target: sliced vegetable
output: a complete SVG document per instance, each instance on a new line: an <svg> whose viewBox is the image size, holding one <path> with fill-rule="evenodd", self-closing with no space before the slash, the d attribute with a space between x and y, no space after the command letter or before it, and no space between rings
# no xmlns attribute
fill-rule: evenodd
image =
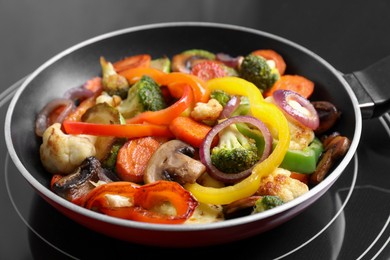
<svg viewBox="0 0 390 260"><path fill-rule="evenodd" d="M283 75L285 72L286 68L286 64L283 58L280 54L273 50L269 49L261 49L259 50L253 51L252 54L256 55L261 56L267 60L273 60L275 63L276 67L278 70L280 75Z"/></svg>
<svg viewBox="0 0 390 260"><path fill-rule="evenodd" d="M160 58L152 60L150 64L150 67L153 68L160 70L165 73L169 73L171 70L171 62L169 58L165 56Z"/></svg>
<svg viewBox="0 0 390 260"><path fill-rule="evenodd" d="M160 87L150 76L143 75L140 80L133 84L127 93L127 97L116 107L123 116L125 118L131 118L143 112L148 111L157 111L166 108L165 99Z"/></svg>
<svg viewBox="0 0 390 260"><path fill-rule="evenodd" d="M310 178L310 174L307 174L295 172L291 172L290 177L294 179L298 180L306 184L307 185L309 185Z"/></svg>
<svg viewBox="0 0 390 260"><path fill-rule="evenodd" d="M302 150L292 150L290 149L287 151L282 163L281 163L280 167L291 171L300 173L305 174L309 174L313 173L316 169L319 158L322 153L324 149L321 141L316 137L311 144L306 148Z"/></svg>
<svg viewBox="0 0 390 260"><path fill-rule="evenodd" d="M326 101L313 101L315 102L311 102L314 107L316 110L319 117L319 122L320 120L319 126L315 131L315 135L320 135L326 132L332 128L336 123L340 117L341 116L341 112L335 107L335 105L330 102Z"/></svg>
<svg viewBox="0 0 390 260"><path fill-rule="evenodd" d="M273 93L273 98L276 104L292 119L297 121L303 125L313 130L317 129L319 125L319 118L316 110L309 100L301 96L297 93L289 90L278 90Z"/></svg>
<svg viewBox="0 0 390 260"><path fill-rule="evenodd" d="M205 61L198 63L192 67L191 72L191 74L196 76L201 79L205 81L207 81L214 78L218 78L226 76L226 72L222 66L218 63L214 61L208 60L209 61Z"/></svg>
<svg viewBox="0 0 390 260"><path fill-rule="evenodd" d="M70 113L67 116L64 120L65 121L81 121L81 118L85 112L96 104L96 99L95 101L96 94L95 96L88 98L83 101Z"/></svg>
<svg viewBox="0 0 390 260"><path fill-rule="evenodd" d="M302 76L296 75L283 75L275 82L271 88L264 92L264 97L272 96L273 92L280 89L293 91L297 93L307 99L308 98L310 97L314 90L314 82L313 82L306 78Z"/></svg>
<svg viewBox="0 0 390 260"><path fill-rule="evenodd" d="M117 109L111 106L106 103L99 103L86 110L86 111L82 116L80 121L88 123L105 124L121 124L122 120L121 116ZM112 136L98 136L95 141L95 145L96 151L95 157L99 160L103 160L110 152L113 145L116 141L118 137Z"/></svg>
<svg viewBox="0 0 390 260"><path fill-rule="evenodd" d="M113 65L116 71L119 73L126 70L133 68L142 67L149 67L151 60L151 56L148 54L140 54L138 55L130 56L116 62Z"/></svg>
<svg viewBox="0 0 390 260"><path fill-rule="evenodd" d="M259 164L266 159L269 155L271 151L272 147L272 137L269 131L265 125L259 120L255 118L247 116L237 116L228 119L213 127L211 131L207 135L202 144L200 148L200 158L202 162L206 165L209 175L216 179L225 183L235 183L249 176L252 172L252 167L243 171L235 173L226 173L219 170L212 162L211 155L211 145L214 138L220 132L227 127L232 124L241 123L248 123L254 126L259 129L264 137L264 146L263 153L259 161Z"/></svg>
<svg viewBox="0 0 390 260"><path fill-rule="evenodd" d="M93 92L94 93L100 93L102 90L102 78L100 77L96 77L91 79L84 83L82 87Z"/></svg>
<svg viewBox="0 0 390 260"><path fill-rule="evenodd" d="M257 104L263 101L264 99L261 93L256 86L252 83L243 79L236 77L224 77L222 78L216 78L211 80L206 83L209 91L218 90L222 90L230 94L234 93L236 95L247 96L251 105L253 104Z"/></svg>
<svg viewBox="0 0 390 260"><path fill-rule="evenodd" d="M154 153L149 160L144 176L144 183L150 183L161 180L174 181L182 184L189 183L193 183L205 172L206 168L199 160L193 159L195 152L195 148L184 142L176 139L172 139L162 144Z"/></svg>
<svg viewBox="0 0 390 260"><path fill-rule="evenodd" d="M149 67L139 67L135 68L131 68L118 73L124 76L128 80L129 84L133 84L138 81L142 78L142 76L146 75L152 78L157 82L160 82L161 77L162 77L167 74L158 69Z"/></svg>
<svg viewBox="0 0 390 260"><path fill-rule="evenodd" d="M100 185L95 188L87 194L83 206L88 209L103 213L114 217L123 218L128 218L128 213L129 209L133 204L133 197L139 185L131 182L118 181ZM119 196L123 199L122 205L114 204L109 198L110 195Z"/></svg>
<svg viewBox="0 0 390 260"><path fill-rule="evenodd" d="M233 95L237 95L250 94L251 106L251 111L252 115L264 122L269 127L273 127L278 134L277 136L279 141L275 148L268 158L254 167L251 175L240 182L233 185L220 188L208 187L203 186L197 183L191 184L186 184L185 188L189 190L200 202L221 205L230 203L236 200L244 198L253 195L260 186L260 182L262 177L272 172L282 161L289 146L290 136L287 120L281 111L273 104L262 102L262 96L260 92L257 88L252 92L247 92L253 88L253 85L244 80L239 80L241 88L237 87L237 80L232 78L232 82L225 78L208 81L208 86L212 86L213 89L221 89ZM219 84L223 82L227 84Z"/></svg>
<svg viewBox="0 0 390 260"><path fill-rule="evenodd" d="M74 108L73 100L68 99L60 98L59 99L55 99L45 105L45 107L39 112L35 121L35 134L41 138L47 127L56 122L60 123L71 113Z"/></svg>
<svg viewBox="0 0 390 260"><path fill-rule="evenodd" d="M227 66L236 69L238 69L240 64L242 61L244 57L242 56L233 57L228 54L224 53L217 53L216 56L216 60L221 62Z"/></svg>
<svg viewBox="0 0 390 260"><path fill-rule="evenodd" d="M194 64L200 60L202 61L207 60L214 60L216 55L206 50L200 49L191 49L178 54L174 55L172 59L172 71L175 72L190 73L192 68Z"/></svg>
<svg viewBox="0 0 390 260"><path fill-rule="evenodd" d="M100 162L94 157L87 157L82 163L74 172L61 178L52 179L52 190L57 194L69 201L78 205L83 205L88 193L96 187L92 184L99 181L108 182L114 181L105 174L105 170L101 166Z"/></svg>
<svg viewBox="0 0 390 260"><path fill-rule="evenodd" d="M146 168L149 160L155 151L157 150L161 143L153 137L143 137L139 138L131 139L124 144L119 150L116 163L116 172L119 178L124 181L128 181L132 182L139 183L143 182L144 174Z"/></svg>
<svg viewBox="0 0 390 260"><path fill-rule="evenodd" d="M204 139L208 133L211 129L211 127L205 124L196 121L190 117L183 116L179 116L172 120L170 124L169 123L169 128L172 133L176 138L185 142L195 147L200 147Z"/></svg>
<svg viewBox="0 0 390 260"><path fill-rule="evenodd" d="M134 195L134 206L131 216L133 220L152 223L171 224L180 224L187 220L191 216L198 205L198 203L194 197L178 183L167 181L157 181L140 187ZM167 204L175 209L175 214L164 213L164 210L158 211L153 210L163 205Z"/></svg>
<svg viewBox="0 0 390 260"><path fill-rule="evenodd" d="M193 94L194 98L194 102L207 102L209 98L210 93L208 88L207 87L204 82L197 77L196 76L178 72L173 72L161 77L161 81L157 81L162 85L166 85L169 89L171 85L180 84L181 86L185 85L189 85L191 87Z"/></svg>
<svg viewBox="0 0 390 260"><path fill-rule="evenodd" d="M192 215L198 204L195 198L179 184L175 182L163 181L159 181L141 186L130 182L115 182L98 186L88 194L84 207L112 216L131 220L151 223L170 224L180 224L187 220ZM123 197L125 206L113 205L107 195L118 195ZM168 212L163 208L169 208L173 206L174 212Z"/></svg>
<svg viewBox="0 0 390 260"><path fill-rule="evenodd" d="M125 138L115 138L114 142L110 145L111 148L102 160L102 166L107 169L112 170L110 171L115 172L115 169L117 158L118 153L120 148L123 146L127 139Z"/></svg>
<svg viewBox="0 0 390 260"><path fill-rule="evenodd" d="M170 106L164 109L157 111L146 111L141 113L134 117L128 119L125 121L129 124L134 124L146 122L154 124L164 125L168 125L173 119L179 116L184 112L191 106L193 101L193 97L192 92L189 86L185 85L177 91L181 91L181 98ZM170 86L173 87L175 86Z"/></svg>
<svg viewBox="0 0 390 260"><path fill-rule="evenodd" d="M172 137L172 134L166 125L145 124L104 124L90 123L71 121L64 121L63 124L65 131L69 134L77 135L78 134L86 134L100 136L110 136L132 138L151 136Z"/></svg>

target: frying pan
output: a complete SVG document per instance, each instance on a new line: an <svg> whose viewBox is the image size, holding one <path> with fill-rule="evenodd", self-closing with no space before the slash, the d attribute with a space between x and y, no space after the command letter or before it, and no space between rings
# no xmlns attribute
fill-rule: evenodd
<svg viewBox="0 0 390 260"><path fill-rule="evenodd" d="M362 119L379 116L387 110L390 94L378 87L389 81L384 67L389 67L390 60L384 60L364 70L345 75L339 72L319 56L307 49L286 39L261 31L232 25L194 22L156 24L134 27L113 32L96 37L74 46L60 53L42 65L25 80L10 103L5 122L5 137L10 156L20 172L41 197L69 218L95 231L126 241L148 245L183 247L219 244L243 239L269 230L287 221L297 215L323 195L340 176L353 157L358 146L362 129ZM37 114L47 102L62 95L68 89L80 85L100 73L99 57L103 56L112 61L135 54L148 53L154 57L169 56L189 49L205 49L215 53L220 52L227 53L233 56L246 54L257 49L273 49L283 56L287 65L286 74L297 74L305 76L315 82L315 92L310 100L328 100L341 110L343 116L334 129L351 140L351 147L344 157L332 170L324 180L305 194L281 206L269 210L263 213L209 224L183 225L169 225L142 223L114 218L79 207L59 197L48 189L51 175L44 170L39 160L39 148L41 141L34 133L34 121Z"/></svg>

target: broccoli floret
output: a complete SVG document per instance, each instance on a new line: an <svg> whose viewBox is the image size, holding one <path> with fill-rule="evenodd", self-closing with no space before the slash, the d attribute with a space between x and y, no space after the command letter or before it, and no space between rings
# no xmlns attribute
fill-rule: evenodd
<svg viewBox="0 0 390 260"><path fill-rule="evenodd" d="M237 130L236 124L232 124L224 129L219 133L219 141L218 145L213 148L211 152L211 160L213 165L220 170L226 173L235 173L243 171L251 167L259 161L259 155L257 150L256 143L251 139L247 138Z"/></svg>
<svg viewBox="0 0 390 260"><path fill-rule="evenodd" d="M142 112L147 111L156 111L166 108L166 103L164 97L161 90L159 86L151 77L147 76L143 76L140 80L130 87L128 92L127 97L118 107L119 112L126 118L130 118Z"/></svg>
<svg viewBox="0 0 390 260"><path fill-rule="evenodd" d="M210 94L210 99L215 99L224 107L230 99L232 97L229 94L222 90L213 90Z"/></svg>
<svg viewBox="0 0 390 260"><path fill-rule="evenodd" d="M280 77L280 75L274 64L271 62L267 62L267 60L262 57L257 55L250 54L243 58L240 68L239 72L239 76L251 82L257 86L262 92L266 90L272 86Z"/></svg>
<svg viewBox="0 0 390 260"><path fill-rule="evenodd" d="M108 93L107 94L111 96L116 95L122 97L120 98L125 98L130 87L126 78L118 74L117 73L114 68L112 64L112 63L106 61L104 57L100 57L100 61L102 69L102 84L103 90Z"/></svg>
<svg viewBox="0 0 390 260"><path fill-rule="evenodd" d="M284 203L278 196L265 195L267 196L264 196L260 199L256 201L253 211L253 213L257 213L265 211L281 205Z"/></svg>

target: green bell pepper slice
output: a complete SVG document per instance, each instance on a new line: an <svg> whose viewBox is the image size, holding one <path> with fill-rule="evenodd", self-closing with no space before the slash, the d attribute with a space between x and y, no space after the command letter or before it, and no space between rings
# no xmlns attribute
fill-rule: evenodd
<svg viewBox="0 0 390 260"><path fill-rule="evenodd" d="M319 158L323 151L324 150L323 145L318 138L314 138L310 145L302 150L296 150L288 149L280 166L282 168L295 172L306 174L310 174L314 172L316 168ZM255 140L259 153L262 154L263 149L264 145L264 141L259 131L249 128L247 125L239 123L241 124L236 124L238 130L244 135L254 140ZM274 141L273 146L275 147L278 141Z"/></svg>
<svg viewBox="0 0 390 260"><path fill-rule="evenodd" d="M310 174L314 172L316 168L319 158L322 153L324 149L322 143L318 138L314 138L310 145L302 150L294 150L288 149L282 162L280 167L286 169L290 171L306 174Z"/></svg>

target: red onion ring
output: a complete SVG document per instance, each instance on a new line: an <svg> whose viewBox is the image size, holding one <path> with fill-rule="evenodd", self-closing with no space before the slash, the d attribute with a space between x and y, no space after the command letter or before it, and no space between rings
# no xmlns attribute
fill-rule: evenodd
<svg viewBox="0 0 390 260"><path fill-rule="evenodd" d="M288 115L303 125L313 130L317 129L319 126L319 117L317 112L313 105L310 102L310 101L295 92L287 90L278 90L273 93L273 98L276 104ZM308 115L303 113L299 110L290 105L290 101L295 101L310 113Z"/></svg>
<svg viewBox="0 0 390 260"><path fill-rule="evenodd" d="M248 169L238 173L226 173L221 171L212 164L211 159L211 145L213 140L217 134L225 128L232 124L239 123L248 123L258 128L261 132L264 138L265 144L264 150L262 155L258 163L262 162L268 157L272 150L272 138L271 134L269 130L263 122L256 118L251 116L236 116L227 119L213 127L206 136L203 142L200 147L200 158L201 162L205 165L209 174L214 178L225 183L232 184L242 180L251 174L252 170L254 166Z"/></svg>
<svg viewBox="0 0 390 260"><path fill-rule="evenodd" d="M46 129L48 128L48 120L50 113L60 106L65 106L65 107L56 119L55 122L57 122L61 123L65 118L74 108L74 104L72 100L63 98L58 98L60 99L55 99L45 105L45 107L39 112L35 121L35 131L36 135L41 137Z"/></svg>
<svg viewBox="0 0 390 260"><path fill-rule="evenodd" d="M227 66L230 67L234 68L238 68L239 67L241 62L242 62L243 56L233 57L227 54L223 53L217 53L216 56L216 60L221 62Z"/></svg>
<svg viewBox="0 0 390 260"><path fill-rule="evenodd" d="M234 111L240 104L240 98L234 95L230 99L226 104L220 115L218 119L225 119L230 117L230 116Z"/></svg>
<svg viewBox="0 0 390 260"><path fill-rule="evenodd" d="M75 100L88 98L94 95L94 92L81 86L82 87L75 87L70 89L65 92L63 97L66 99Z"/></svg>

